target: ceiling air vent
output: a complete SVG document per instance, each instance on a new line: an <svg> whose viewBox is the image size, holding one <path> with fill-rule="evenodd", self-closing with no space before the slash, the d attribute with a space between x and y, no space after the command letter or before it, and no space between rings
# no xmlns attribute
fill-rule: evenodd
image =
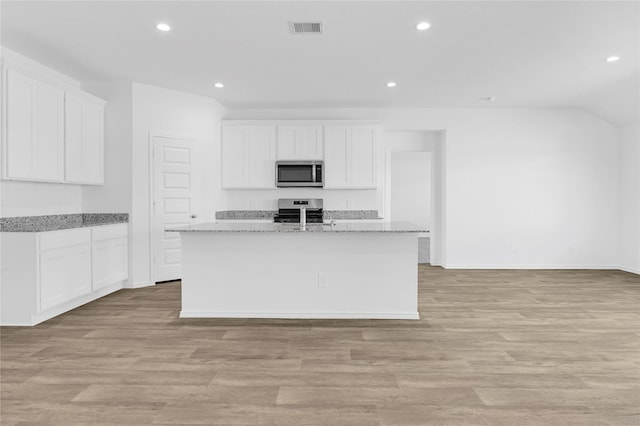
<svg viewBox="0 0 640 426"><path fill-rule="evenodd" d="M323 34L323 27L322 22L289 22L290 30L292 34Z"/></svg>

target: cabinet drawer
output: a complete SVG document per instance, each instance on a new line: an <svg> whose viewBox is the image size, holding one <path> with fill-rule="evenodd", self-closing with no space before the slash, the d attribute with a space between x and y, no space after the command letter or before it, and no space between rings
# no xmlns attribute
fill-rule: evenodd
<svg viewBox="0 0 640 426"><path fill-rule="evenodd" d="M93 228L92 233L92 241L94 242L107 240L111 239L127 237L128 229L128 224L124 223L123 224L119 224L99 226Z"/></svg>
<svg viewBox="0 0 640 426"><path fill-rule="evenodd" d="M89 228L82 228L80 229L73 229L54 231L42 233L40 235L40 250L49 250L83 244L89 244L91 241L91 232Z"/></svg>

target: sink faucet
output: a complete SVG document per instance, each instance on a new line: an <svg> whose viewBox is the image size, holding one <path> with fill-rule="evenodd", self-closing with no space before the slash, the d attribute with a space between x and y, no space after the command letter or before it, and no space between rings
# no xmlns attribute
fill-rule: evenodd
<svg viewBox="0 0 640 426"><path fill-rule="evenodd" d="M305 229L306 225L306 208L305 206L301 206L300 209L300 227L303 229Z"/></svg>

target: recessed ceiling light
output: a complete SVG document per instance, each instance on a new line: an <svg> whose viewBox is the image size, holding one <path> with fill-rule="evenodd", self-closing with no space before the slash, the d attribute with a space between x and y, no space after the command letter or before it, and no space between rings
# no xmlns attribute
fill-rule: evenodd
<svg viewBox="0 0 640 426"><path fill-rule="evenodd" d="M224 84L222 83L218 82L214 84L214 87L219 88L223 88L224 86Z"/></svg>
<svg viewBox="0 0 640 426"><path fill-rule="evenodd" d="M386 85L386 86L392 88L390 87L395 87L396 85L396 83L391 81L390 83L389 81Z"/></svg>
<svg viewBox="0 0 640 426"><path fill-rule="evenodd" d="M488 97L486 97L480 98L480 100L488 102L492 102L496 100L496 97L492 96Z"/></svg>
<svg viewBox="0 0 640 426"><path fill-rule="evenodd" d="M611 56L606 59L606 62L615 62L620 60L620 57L616 56Z"/></svg>
<svg viewBox="0 0 640 426"><path fill-rule="evenodd" d="M418 30L423 31L429 29L431 25L427 22L420 22L416 27Z"/></svg>
<svg viewBox="0 0 640 426"><path fill-rule="evenodd" d="M164 23L160 23L156 25L156 27L158 30L166 32L171 30L171 28L168 24Z"/></svg>

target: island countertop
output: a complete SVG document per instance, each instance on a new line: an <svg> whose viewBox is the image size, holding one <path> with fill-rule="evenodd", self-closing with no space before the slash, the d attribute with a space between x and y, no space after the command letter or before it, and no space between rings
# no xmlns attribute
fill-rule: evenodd
<svg viewBox="0 0 640 426"><path fill-rule="evenodd" d="M248 223L244 222L205 223L166 230L180 233L181 239L182 305L180 313L181 318L307 318L418 319L417 301L418 239L425 230L418 226L407 222L360 222L328 224L309 224L303 229L297 224L265 223Z"/></svg>
<svg viewBox="0 0 640 426"><path fill-rule="evenodd" d="M221 232L226 233L233 232L246 233L244 232L261 233L375 233L424 233L429 231L407 222L382 222L380 223L346 223L324 224L307 224L304 229L298 224L264 223L205 223L176 228L166 229L167 232Z"/></svg>

